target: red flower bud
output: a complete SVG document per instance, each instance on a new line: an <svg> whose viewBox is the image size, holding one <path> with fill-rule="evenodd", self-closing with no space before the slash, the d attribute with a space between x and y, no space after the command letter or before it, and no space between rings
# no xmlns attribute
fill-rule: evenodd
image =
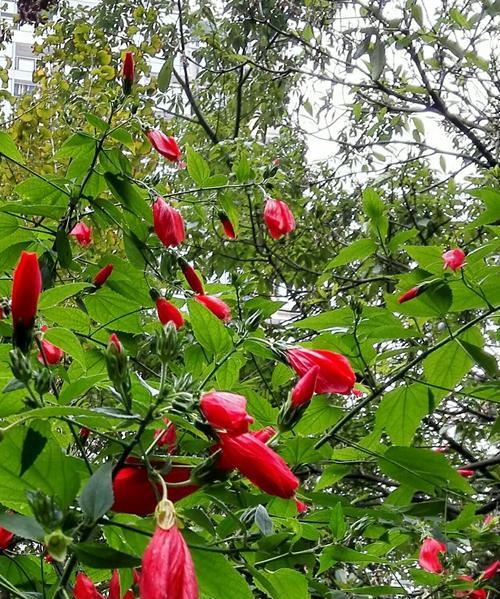
<svg viewBox="0 0 500 599"><path fill-rule="evenodd" d="M157 439L157 447L161 447L167 445L169 453L173 452L175 449L177 441L177 435L176 428L175 424L170 422L168 418L163 419L167 427L166 429L156 429L154 434L154 438Z"/></svg>
<svg viewBox="0 0 500 599"><path fill-rule="evenodd" d="M276 432L274 428L272 426L268 426L264 428L256 431L251 431L250 434L262 442L265 443L274 436Z"/></svg>
<svg viewBox="0 0 500 599"><path fill-rule="evenodd" d="M270 198L267 198L264 210L264 220L267 227L272 238L276 240L289 233L295 229L295 220L293 214L287 204L283 201Z"/></svg>
<svg viewBox="0 0 500 599"><path fill-rule="evenodd" d="M309 510L309 506L305 503L296 499L295 498L295 503L299 514L303 514L307 512Z"/></svg>
<svg viewBox="0 0 500 599"><path fill-rule="evenodd" d="M291 403L294 408L310 402L314 394L318 376L320 369L318 365L315 365L301 378L292 391L291 396Z"/></svg>
<svg viewBox="0 0 500 599"><path fill-rule="evenodd" d="M91 242L92 232L92 228L89 228L85 223L81 222L75 225L68 235L74 236L79 245L83 247L87 247Z"/></svg>
<svg viewBox="0 0 500 599"><path fill-rule="evenodd" d="M220 435L224 469L237 469L255 485L263 491L269 494L288 499L294 496L300 483L283 459L264 443L248 432L237 436L226 434Z"/></svg>
<svg viewBox="0 0 500 599"><path fill-rule="evenodd" d="M481 575L482 580L487 580L493 578L500 569L500 560L494 561L491 565L484 569Z"/></svg>
<svg viewBox="0 0 500 599"><path fill-rule="evenodd" d="M184 324L184 320L182 315L178 308L175 305L163 298L156 299L157 314L161 324L165 325L170 322L173 322L176 328L176 329L180 329Z"/></svg>
<svg viewBox="0 0 500 599"><path fill-rule="evenodd" d="M142 561L142 572L139 586L141 599L198 599L199 594L194 565L187 545L182 535L175 524L175 519L173 515L169 524L158 525L152 538L144 553ZM172 504L162 500L162 504Z"/></svg>
<svg viewBox="0 0 500 599"><path fill-rule="evenodd" d="M464 469L462 468L457 470L457 473L461 476L465 478L466 478L470 477L474 475L474 470L470 469Z"/></svg>
<svg viewBox="0 0 500 599"><path fill-rule="evenodd" d="M224 212L220 211L218 214L220 220L223 227L224 232L228 238L233 239L237 238L232 224L228 217Z"/></svg>
<svg viewBox="0 0 500 599"><path fill-rule="evenodd" d="M446 553L446 546L433 538L426 538L421 546L419 554L419 564L426 571L434 573L440 573L444 570L439 558L439 553Z"/></svg>
<svg viewBox="0 0 500 599"><path fill-rule="evenodd" d="M298 347L287 350L287 354L288 362L298 375L302 377L308 373L315 366L319 366L319 371L317 377L315 389L315 393L332 393L347 394L351 393L356 380L355 375L348 360L340 354L327 350L308 349Z"/></svg>
<svg viewBox="0 0 500 599"><path fill-rule="evenodd" d="M458 248L444 252L442 256L444 263L444 269L450 268L454 272L464 266L465 258L465 254L463 250Z"/></svg>
<svg viewBox="0 0 500 599"><path fill-rule="evenodd" d="M460 598L477 599L487 599L487 592L483 589L471 589L469 590L458 590L454 591L454 597ZM474 582L472 577L465 575L457 576L458 580L462 580L470 582Z"/></svg>
<svg viewBox="0 0 500 599"><path fill-rule="evenodd" d="M133 54L132 52L126 52L123 63L123 70L122 87L124 95L130 95L134 81L134 74L135 68Z"/></svg>
<svg viewBox="0 0 500 599"><path fill-rule="evenodd" d="M185 230L183 218L179 211L172 207L158 195L153 205L153 219L155 232L165 247L176 247L184 241L185 237Z"/></svg>
<svg viewBox="0 0 500 599"><path fill-rule="evenodd" d="M32 253L23 251L13 274L12 295L12 301L11 306L14 334L14 344L19 347L26 353L31 345L32 337L32 331L37 311L38 302L42 287L42 281L41 274L36 253Z"/></svg>
<svg viewBox="0 0 500 599"><path fill-rule="evenodd" d="M94 285L98 288L100 288L106 281L112 273L113 269L113 264L109 264L105 266L96 274L96 275L94 279Z"/></svg>
<svg viewBox="0 0 500 599"><path fill-rule="evenodd" d="M74 599L104 599L104 596L98 592L94 584L84 573L80 572L76 577L75 584L73 590Z"/></svg>
<svg viewBox="0 0 500 599"><path fill-rule="evenodd" d="M63 359L64 355L64 351L60 348L54 345L46 340L42 340L41 345L43 353L39 352L37 357L38 361L42 364L46 363L50 365L54 365L59 363ZM42 332L48 331L48 327L44 325L42 328Z"/></svg>
<svg viewBox="0 0 500 599"><path fill-rule="evenodd" d="M223 301L219 298L213 296L203 295L195 295L195 299L198 303L202 304L209 310L218 318L223 321L226 322L230 321L232 318L231 312L229 306Z"/></svg>
<svg viewBox="0 0 500 599"><path fill-rule="evenodd" d="M2 527L0 527L0 550L4 550L8 548L14 536L15 535L11 532Z"/></svg>
<svg viewBox="0 0 500 599"><path fill-rule="evenodd" d="M419 295L421 294L424 289L421 287L414 287L407 291L398 298L398 303L401 304L413 299Z"/></svg>
<svg viewBox="0 0 500 599"><path fill-rule="evenodd" d="M120 582L119 571L116 569L114 569L110 581L108 599L135 599L135 596L132 590L129 590L123 595L121 591L121 586Z"/></svg>
<svg viewBox="0 0 500 599"><path fill-rule="evenodd" d="M176 163L180 161L182 154L174 138L166 136L165 134L158 130L151 130L146 134L149 140L157 152L170 161Z"/></svg>
<svg viewBox="0 0 500 599"><path fill-rule="evenodd" d="M108 346L108 350L111 345L113 345L118 354L122 354L123 352L123 347L118 337L115 333L112 333L109 339Z"/></svg>
<svg viewBox="0 0 500 599"><path fill-rule="evenodd" d="M204 295L204 290L203 283L200 277L198 276L193 267L188 264L183 258L179 258L178 261L179 265L186 280L192 291L200 295Z"/></svg>
<svg viewBox="0 0 500 599"><path fill-rule="evenodd" d="M200 409L203 414L211 426L216 430L222 430L231 434L239 434L248 432L249 424L253 422L253 418L247 414L246 409L247 399L243 396L232 393L217 391L213 391L202 396L200 400Z"/></svg>
<svg viewBox="0 0 500 599"><path fill-rule="evenodd" d="M86 442L89 436L91 431L87 428L85 427L81 427L79 433L79 437L83 445Z"/></svg>

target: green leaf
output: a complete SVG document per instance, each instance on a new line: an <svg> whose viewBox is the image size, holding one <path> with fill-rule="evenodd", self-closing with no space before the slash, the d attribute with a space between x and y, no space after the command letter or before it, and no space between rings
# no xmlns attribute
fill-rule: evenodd
<svg viewBox="0 0 500 599"><path fill-rule="evenodd" d="M369 51L370 67L372 79L376 81L380 78L384 70L386 63L385 48L382 42L378 36L373 46Z"/></svg>
<svg viewBox="0 0 500 599"><path fill-rule="evenodd" d="M364 553L339 545L333 545L324 548L320 555L320 560L319 573L322 573L332 566L335 562L358 563L362 564L371 563L384 563L385 560L377 556Z"/></svg>
<svg viewBox="0 0 500 599"><path fill-rule="evenodd" d="M47 330L44 334L44 338L63 350L66 353L75 359L84 369L86 368L84 352L76 335L67 329L56 327Z"/></svg>
<svg viewBox="0 0 500 599"><path fill-rule="evenodd" d="M19 474L21 476L30 468L43 450L47 443L48 439L38 431L32 428L28 428L25 440L24 440L21 457L21 466Z"/></svg>
<svg viewBox="0 0 500 599"><path fill-rule="evenodd" d="M255 510L255 514L254 517L255 523L264 536L270 536L273 532L273 523L266 509L263 505L258 505Z"/></svg>
<svg viewBox="0 0 500 599"><path fill-rule="evenodd" d="M92 287L92 285L85 283L67 283L67 284L54 287L43 292L40 298L39 304L39 308L43 309L55 306L72 296L87 288Z"/></svg>
<svg viewBox="0 0 500 599"><path fill-rule="evenodd" d="M158 74L158 89L162 92L168 91L170 83L173 70L174 56L172 55L165 61L160 70Z"/></svg>
<svg viewBox="0 0 500 599"><path fill-rule="evenodd" d="M441 282L439 282L431 285L425 292L425 296L424 300L431 303L435 309L437 314L444 317L448 312L453 300L452 292L449 286Z"/></svg>
<svg viewBox="0 0 500 599"><path fill-rule="evenodd" d="M195 337L200 344L213 355L223 354L229 352L233 346L230 334L221 321L204 306L193 300L189 300L188 305L191 323Z"/></svg>
<svg viewBox="0 0 500 599"><path fill-rule="evenodd" d="M152 214L151 210L143 196L139 191L138 188L122 175L108 172L104 174L104 178L109 189L115 198L128 210L137 216L144 218L148 223L152 223Z"/></svg>
<svg viewBox="0 0 500 599"><path fill-rule="evenodd" d="M16 161L24 164L25 160L8 134L0 130L0 155L3 155Z"/></svg>
<svg viewBox="0 0 500 599"><path fill-rule="evenodd" d="M376 245L371 239L359 239L342 249L336 257L327 264L324 270L340 266L342 266L356 260L361 260L366 258L374 253L376 249Z"/></svg>
<svg viewBox="0 0 500 599"><path fill-rule="evenodd" d="M341 504L339 501L334 507L331 512L329 523L333 538L339 540L343 538L347 530L347 525L344 516Z"/></svg>
<svg viewBox="0 0 500 599"><path fill-rule="evenodd" d="M80 495L79 502L82 509L91 522L95 522L109 510L113 504L114 500L112 485L112 477L113 463L110 461L102 465L91 477Z"/></svg>
<svg viewBox="0 0 500 599"><path fill-rule="evenodd" d="M466 341L458 339L458 342L472 359L491 377L496 377L498 374L498 366L496 358L492 355L486 352L480 347Z"/></svg>
<svg viewBox="0 0 500 599"><path fill-rule="evenodd" d="M273 572L269 572L264 570L254 571L254 580L257 587L272 599L309 599L310 595L308 591L308 579L301 573L288 568L282 568Z"/></svg>
<svg viewBox="0 0 500 599"><path fill-rule="evenodd" d="M120 331L134 333L141 329L141 323L137 312L140 308L140 304L130 300L115 292L107 287L106 287L93 294L86 297L84 301L89 314L94 320L102 325L109 326L115 331Z"/></svg>
<svg viewBox="0 0 500 599"><path fill-rule="evenodd" d="M55 244L58 257L60 263L63 268L67 268L71 265L72 261L72 252L70 244L67 233L63 229L59 229L56 235Z"/></svg>
<svg viewBox="0 0 500 599"><path fill-rule="evenodd" d="M210 169L208 164L203 157L190 146L187 146L187 169L189 174L195 183L200 187L204 187L205 183L210 176Z"/></svg>
<svg viewBox="0 0 500 599"><path fill-rule="evenodd" d="M376 191L369 187L363 191L362 195L363 207L366 214L370 220L371 229L375 232L377 237L384 241L387 235L388 227L388 222L385 205Z"/></svg>
<svg viewBox="0 0 500 599"><path fill-rule="evenodd" d="M343 412L340 408L332 404L332 400L325 396L318 396L313 398L299 422L295 428L296 432L304 435L321 433L332 427L340 418Z"/></svg>
<svg viewBox="0 0 500 599"><path fill-rule="evenodd" d="M45 532L35 518L18 514L0 513L0 526L22 538L40 542L45 537Z"/></svg>
<svg viewBox="0 0 500 599"><path fill-rule="evenodd" d="M81 563L87 566L98 569L103 569L126 568L139 566L141 562L141 558L113 549L105 545L87 542L75 544L71 546Z"/></svg>

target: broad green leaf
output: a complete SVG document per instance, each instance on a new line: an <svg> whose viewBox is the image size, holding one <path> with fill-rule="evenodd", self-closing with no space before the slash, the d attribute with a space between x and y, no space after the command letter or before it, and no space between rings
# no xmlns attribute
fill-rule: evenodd
<svg viewBox="0 0 500 599"><path fill-rule="evenodd" d="M258 505L256 508L254 518L255 523L264 536L270 536L273 532L273 523L266 509L263 505Z"/></svg>
<svg viewBox="0 0 500 599"><path fill-rule="evenodd" d="M379 557L358 551L339 545L332 545L324 548L321 553L320 560L319 573L324 572L334 564L338 562L351 563L358 563L362 564L371 563L384 563L385 560Z"/></svg>
<svg viewBox="0 0 500 599"><path fill-rule="evenodd" d="M87 288L92 287L89 283L70 283L54 287L43 292L40 298L39 304L39 308L43 309L55 306L72 296Z"/></svg>
<svg viewBox="0 0 500 599"><path fill-rule="evenodd" d="M362 260L373 254L376 249L376 245L371 239L358 239L352 243L347 247L342 249L336 257L327 264L326 269L334 268L338 266L342 266L356 260Z"/></svg>
<svg viewBox="0 0 500 599"><path fill-rule="evenodd" d="M199 187L203 187L210 176L210 168L204 158L190 146L187 147L187 169L190 176Z"/></svg>
<svg viewBox="0 0 500 599"><path fill-rule="evenodd" d="M149 223L152 223L152 214L151 210L143 196L135 185L122 175L107 172L104 176L107 185L113 195L123 206L127 210L144 219Z"/></svg>
<svg viewBox="0 0 500 599"><path fill-rule="evenodd" d="M13 533L23 538L39 542L42 541L45 535L45 531L37 521L36 519L30 516L25 516L17 514L1 513L0 516L0 526Z"/></svg>
<svg viewBox="0 0 500 599"><path fill-rule="evenodd" d="M384 70L386 62L385 49L384 44L378 36L373 46L369 51L370 64L372 80L376 81L380 78Z"/></svg>
<svg viewBox="0 0 500 599"><path fill-rule="evenodd" d="M167 92L169 88L172 74L173 70L174 56L172 55L166 60L159 71L157 80L158 82L158 89L162 92Z"/></svg>
<svg viewBox="0 0 500 599"><path fill-rule="evenodd" d="M114 500L112 485L112 478L113 462L109 461L100 467L91 477L80 495L79 502L82 509L85 514L91 522L95 522L109 510L113 504Z"/></svg>
<svg viewBox="0 0 500 599"><path fill-rule="evenodd" d="M200 344L213 355L224 354L231 350L232 346L232 341L228 331L222 322L204 306L193 300L189 300L188 305L191 323L195 337Z"/></svg>
<svg viewBox="0 0 500 599"><path fill-rule="evenodd" d="M329 526L334 539L340 540L343 538L347 530L347 525L344 516L341 504L339 501L334 507L331 512L331 514L329 522Z"/></svg>
<svg viewBox="0 0 500 599"><path fill-rule="evenodd" d="M141 562L141 558L111 548L105 545L95 543L86 542L76 544L71 546L81 563L96 569L109 569L131 567L139 566Z"/></svg>
<svg viewBox="0 0 500 599"><path fill-rule="evenodd" d="M258 576L253 576L257 587L272 599L309 599L310 595L308 591L308 580L301 572L287 568L282 568L273 572L269 572L264 570L258 572Z"/></svg>
<svg viewBox="0 0 500 599"><path fill-rule="evenodd" d="M315 396L309 405L294 430L298 433L303 435L316 434L321 433L332 427L340 418L342 414L342 410L338 407L332 404L332 400L325 396Z"/></svg>
<svg viewBox="0 0 500 599"><path fill-rule="evenodd" d="M24 164L25 161L22 155L17 148L10 136L4 131L0 131L0 155L2 155Z"/></svg>
<svg viewBox="0 0 500 599"><path fill-rule="evenodd" d="M86 297L84 301L90 316L102 326L108 326L114 331L120 331L134 333L141 329L141 323L138 314L141 309L140 304L132 301L113 291L107 287L103 287L93 294Z"/></svg>
<svg viewBox="0 0 500 599"><path fill-rule="evenodd" d="M491 377L496 377L498 373L498 364L496 359L493 355L488 353L478 346L463 340L458 339L457 341L474 361Z"/></svg>
<svg viewBox="0 0 500 599"><path fill-rule="evenodd" d="M84 352L78 339L74 333L66 329L55 327L47 330L44 334L44 338L63 350L66 353L79 362L82 367L85 368L85 359Z"/></svg>

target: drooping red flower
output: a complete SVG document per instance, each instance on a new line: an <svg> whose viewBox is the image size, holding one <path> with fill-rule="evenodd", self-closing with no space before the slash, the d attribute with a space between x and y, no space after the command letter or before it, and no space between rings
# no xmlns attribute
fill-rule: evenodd
<svg viewBox="0 0 500 599"><path fill-rule="evenodd" d="M153 219L154 229L158 237L166 247L175 247L181 244L185 238L185 230L183 218L179 211L174 208L158 196L153 205Z"/></svg>
<svg viewBox="0 0 500 599"><path fill-rule="evenodd" d="M414 287L402 294L398 299L398 303L401 304L413 299L419 295L423 291L422 287Z"/></svg>
<svg viewBox="0 0 500 599"><path fill-rule="evenodd" d="M288 206L284 201L270 198L267 198L264 210L264 221L272 238L276 240L291 232L295 229L295 220L293 214Z"/></svg>
<svg viewBox="0 0 500 599"><path fill-rule="evenodd" d="M471 589L467 590L454 590L454 597L460 598L477 599L487 599L487 592L483 589ZM457 576L458 579L470 582L474 582L472 577L467 575Z"/></svg>
<svg viewBox="0 0 500 599"><path fill-rule="evenodd" d="M220 436L224 469L236 469L260 489L269 494L288 499L293 497L299 485L299 481L282 458L268 446L250 433L238 435L222 434Z"/></svg>
<svg viewBox="0 0 500 599"><path fill-rule="evenodd" d="M160 505L169 505L172 512L166 518L160 519L153 536L143 555L142 564L142 572L139 586L141 599L198 599L199 594L194 565L187 545L175 522L172 503L163 500Z"/></svg>
<svg viewBox="0 0 500 599"><path fill-rule="evenodd" d="M315 366L319 366L315 389L315 393L332 393L347 394L351 393L356 381L355 374L348 360L340 354L327 350L321 350L296 347L286 351L288 361L291 366L299 376L303 377Z"/></svg>
<svg viewBox="0 0 500 599"><path fill-rule="evenodd" d="M158 318L163 325L165 325L170 322L173 322L176 328L176 329L180 329L184 324L184 320L182 315L178 308L173 304L167 300L163 298L158 298L156 301L156 305Z"/></svg>
<svg viewBox="0 0 500 599"><path fill-rule="evenodd" d="M291 396L291 403L294 408L310 402L314 394L320 369L319 365L315 365L303 375L292 391Z"/></svg>
<svg viewBox="0 0 500 599"><path fill-rule="evenodd" d="M228 305L224 301L219 298L213 296L205 295L195 295L195 300L199 303L203 305L209 310L218 318L226 323L232 319L231 311Z"/></svg>
<svg viewBox="0 0 500 599"><path fill-rule="evenodd" d="M243 396L229 392L213 391L202 395L200 402L200 409L203 414L211 426L217 431L221 430L231 434L239 434L248 432L249 424L253 423L253 418L246 412L247 399Z"/></svg>
<svg viewBox="0 0 500 599"><path fill-rule="evenodd" d="M0 527L0 550L4 550L8 548L14 536L14 534L6 529L2 527Z"/></svg>
<svg viewBox="0 0 500 599"><path fill-rule="evenodd" d="M43 353L39 352L37 356L38 361L42 364L45 364L45 362L50 365L56 365L63 359L64 355L64 351L60 348L54 345L48 341L42 338L41 345ZM49 328L45 325L41 329L43 333Z"/></svg>
<svg viewBox="0 0 500 599"><path fill-rule="evenodd" d="M481 575L481 579L486 580L493 578L500 569L500 560L496 560L496 561L491 564L491 565L484 569Z"/></svg>
<svg viewBox="0 0 500 599"><path fill-rule="evenodd" d="M124 95L130 95L134 81L135 67L133 53L129 51L125 53L123 64L122 76L122 87Z"/></svg>
<svg viewBox="0 0 500 599"><path fill-rule="evenodd" d="M113 264L108 264L101 269L96 275L94 279L94 285L98 288L102 287L112 273L113 269Z"/></svg>
<svg viewBox="0 0 500 599"><path fill-rule="evenodd" d="M227 237L231 239L235 239L236 235L233 226L226 213L222 211L219 211L218 215L223 228L224 232Z"/></svg>
<svg viewBox="0 0 500 599"><path fill-rule="evenodd" d="M153 513L161 495L161 486L153 484L149 479L147 469L143 466L139 465L132 460L128 460L127 464L119 470L113 480L114 503L111 510L118 513L129 513L144 516ZM190 467L174 464L170 472L162 477L167 483L183 482L189 480L191 472ZM180 487L173 487L169 489L169 498L175 502L195 492L199 487L194 484ZM161 464L153 464L154 467L161 467ZM155 486L158 493L155 495Z"/></svg>
<svg viewBox="0 0 500 599"><path fill-rule="evenodd" d="M104 596L98 592L94 584L91 579L87 577L84 573L80 572L76 577L74 586L73 591L74 599L104 599Z"/></svg>
<svg viewBox="0 0 500 599"><path fill-rule="evenodd" d="M88 227L84 222L78 222L69 233L70 236L74 236L79 245L83 247L87 247L91 243L92 233L92 228Z"/></svg>
<svg viewBox="0 0 500 599"><path fill-rule="evenodd" d="M12 299L11 306L15 344L22 348L26 351L31 340L30 330L32 330L37 311L38 302L42 287L42 279L37 257L36 253L27 252L23 251L13 274L12 294L11 295ZM29 337L29 343L26 341Z"/></svg>
<svg viewBox="0 0 500 599"><path fill-rule="evenodd" d="M182 155L177 143L173 137L169 137L159 130L151 130L146 134L149 140L157 152L171 162L178 163L180 160Z"/></svg>
<svg viewBox="0 0 500 599"><path fill-rule="evenodd" d="M200 295L204 295L204 290L203 283L201 279L197 274L193 267L186 262L181 256L178 260L179 265L184 276L186 280L192 291Z"/></svg>
<svg viewBox="0 0 500 599"><path fill-rule="evenodd" d="M119 573L118 569L114 569L110 581L108 599L135 599L134 592L130 589L124 594L122 594Z"/></svg>
<svg viewBox="0 0 500 599"><path fill-rule="evenodd" d="M447 553L446 545L430 537L425 539L421 546L419 554L419 564L426 571L434 573L440 573L444 570L439 558L439 553Z"/></svg>
<svg viewBox="0 0 500 599"><path fill-rule="evenodd" d="M474 475L475 471L471 469L459 468L457 471L458 474L463 477L466 478L470 477Z"/></svg>
<svg viewBox="0 0 500 599"><path fill-rule="evenodd" d="M454 272L464 266L465 258L465 254L463 250L459 248L456 248L443 253L442 257L444 262L444 269L450 268Z"/></svg>
<svg viewBox="0 0 500 599"><path fill-rule="evenodd" d="M177 433L175 424L171 422L168 418L163 418L166 428L162 429L156 429L154 434L154 438L157 439L157 447L167 446L169 452L173 452L175 449L177 441Z"/></svg>

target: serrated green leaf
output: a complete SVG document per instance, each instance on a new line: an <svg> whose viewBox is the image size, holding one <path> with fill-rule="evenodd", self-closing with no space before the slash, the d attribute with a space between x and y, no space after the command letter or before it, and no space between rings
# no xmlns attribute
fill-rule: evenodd
<svg viewBox="0 0 500 599"><path fill-rule="evenodd" d="M228 352L232 347L232 339L223 323L204 306L193 300L188 300L188 306L191 323L195 337L200 344L213 355L223 354Z"/></svg>

